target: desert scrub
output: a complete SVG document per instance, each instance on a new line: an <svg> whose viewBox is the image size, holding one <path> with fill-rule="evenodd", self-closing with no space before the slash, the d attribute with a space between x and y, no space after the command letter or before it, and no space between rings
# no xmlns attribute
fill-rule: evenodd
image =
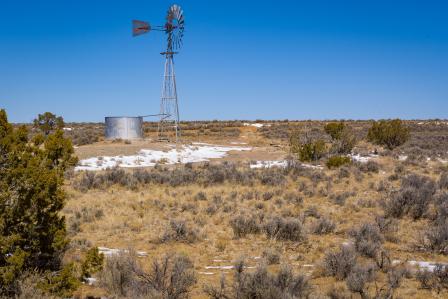
<svg viewBox="0 0 448 299"><path fill-rule="evenodd" d="M338 280L342 280L348 277L357 263L357 254L354 248L350 246L341 246L339 251L330 251L325 254L322 264L323 270L326 275L335 277Z"/></svg>
<svg viewBox="0 0 448 299"><path fill-rule="evenodd" d="M362 255L366 257L374 258L379 250L381 249L384 238L381 233L379 229L376 225L368 223L364 223L359 227L350 231L349 235L353 238L354 246L357 252Z"/></svg>
<svg viewBox="0 0 448 299"><path fill-rule="evenodd" d="M240 215L233 217L230 221L230 225L233 231L235 238L239 238L244 237L249 234L256 234L260 233L261 229L261 227L258 218L254 215L247 216L245 215Z"/></svg>
<svg viewBox="0 0 448 299"><path fill-rule="evenodd" d="M341 154L349 154L355 146L357 141L356 136L350 127L346 123L341 121L342 122L335 122L326 124L324 128L325 132L331 136L332 141L331 152Z"/></svg>
<svg viewBox="0 0 448 299"><path fill-rule="evenodd" d="M131 252L114 255L107 259L103 269L99 276L99 280L100 286L107 290L111 296L121 298L165 298L180 299L189 298L189 293L196 280L194 269L194 265L188 257L181 255L166 255L159 259L155 259L149 272L144 271L137 259L134 253L130 251Z"/></svg>
<svg viewBox="0 0 448 299"><path fill-rule="evenodd" d="M331 219L322 216L313 223L312 228L312 232L315 234L321 235L328 234L334 232L336 228L336 224Z"/></svg>
<svg viewBox="0 0 448 299"><path fill-rule="evenodd" d="M330 196L330 200L334 202L336 204L342 206L344 206L347 199L351 196L357 195L352 192L341 192L343 193L331 194Z"/></svg>
<svg viewBox="0 0 448 299"><path fill-rule="evenodd" d="M268 265L280 264L278 263L280 263L281 254L276 250L271 248L267 248L267 249L263 251L262 256L265 260Z"/></svg>
<svg viewBox="0 0 448 299"><path fill-rule="evenodd" d="M285 184L288 171L294 171L293 167L287 170L279 169L259 169L255 170L242 167L238 167L234 164L225 162L217 165L210 165L206 164L192 168L183 166L178 166L174 168L168 168L158 165L151 169L139 169L131 171L126 171L120 168L107 169L101 173L97 173L86 171L79 173L72 182L72 186L77 190L85 192L91 189L105 189L113 185L118 185L132 190L136 190L140 187L151 185L166 185L172 187L176 187L197 184L204 187L229 183L244 186L252 186L257 183L270 186L276 186ZM206 200L200 194L198 200Z"/></svg>
<svg viewBox="0 0 448 299"><path fill-rule="evenodd" d="M304 227L301 221L297 219L289 217L285 218L279 217L277 216L267 221L264 225L264 229L266 236L270 239L285 241L290 241L301 242L307 240L307 235Z"/></svg>
<svg viewBox="0 0 448 299"><path fill-rule="evenodd" d="M232 285L229 285L223 275L219 286L204 286L204 291L211 298L258 298L262 299L279 298L309 298L312 290L311 286L307 279L304 275L294 274L291 268L285 265L281 267L278 273L270 273L265 266L258 266L253 273L245 271L246 267L243 261L238 261L234 267L233 280Z"/></svg>
<svg viewBox="0 0 448 299"><path fill-rule="evenodd" d="M325 132L330 135L333 140L337 140L341 138L342 137L342 133L344 129L346 126L344 122L340 121L341 122L332 122L325 125L324 128Z"/></svg>
<svg viewBox="0 0 448 299"><path fill-rule="evenodd" d="M428 228L424 230L419 239L417 244L418 248L431 252L446 255L448 255L448 223L443 223L441 224L437 224Z"/></svg>
<svg viewBox="0 0 448 299"><path fill-rule="evenodd" d="M160 240L162 242L176 241L181 242L192 243L196 242L199 238L199 234L197 229L192 227L185 222L187 221L174 219L170 221L169 225Z"/></svg>
<svg viewBox="0 0 448 299"><path fill-rule="evenodd" d="M326 165L329 169L333 168L337 168L344 165L351 163L351 159L349 157L345 156L332 156L327 160Z"/></svg>
<svg viewBox="0 0 448 299"><path fill-rule="evenodd" d="M409 139L410 135L409 130L400 119L396 119L394 120L383 120L376 122L374 122L368 132L367 139L374 144L386 146L390 150L391 150L405 143Z"/></svg>
<svg viewBox="0 0 448 299"><path fill-rule="evenodd" d="M324 156L326 150L326 146L324 140L311 141L304 143L295 143L298 141L292 140L291 143L291 152L297 156L300 161L305 162L317 161Z"/></svg>
<svg viewBox="0 0 448 299"><path fill-rule="evenodd" d="M370 160L365 163L357 162L356 165L361 172L368 173L378 173L380 168L379 164L377 162Z"/></svg>
<svg viewBox="0 0 448 299"><path fill-rule="evenodd" d="M433 197L436 190L436 185L434 181L428 177L411 174L402 179L400 190L392 194L392 197L388 200L384 206L384 209L386 217L391 217L400 218L405 215L409 215L414 219L418 219L424 216L428 210L429 206L433 201Z"/></svg>
<svg viewBox="0 0 448 299"><path fill-rule="evenodd" d="M423 270L419 270L416 274L416 278L420 283L421 288L430 290L434 290L438 293L440 293L442 289L448 289L448 269L445 265L438 264L433 271Z"/></svg>

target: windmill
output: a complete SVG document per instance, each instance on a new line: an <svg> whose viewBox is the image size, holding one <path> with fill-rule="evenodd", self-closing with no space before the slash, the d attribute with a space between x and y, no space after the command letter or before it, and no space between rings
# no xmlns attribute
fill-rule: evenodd
<svg viewBox="0 0 448 299"><path fill-rule="evenodd" d="M166 51L159 53L165 57L165 64L163 82L162 88L158 129L158 134L159 140L170 141L170 134L174 131L176 143L180 138L179 114L174 63L173 57L182 46L182 40L184 33L184 18L182 9L178 5L174 4L168 10L165 25L152 27L149 22L133 20L133 37L138 36L153 31L158 31L165 32L167 39L167 44Z"/></svg>

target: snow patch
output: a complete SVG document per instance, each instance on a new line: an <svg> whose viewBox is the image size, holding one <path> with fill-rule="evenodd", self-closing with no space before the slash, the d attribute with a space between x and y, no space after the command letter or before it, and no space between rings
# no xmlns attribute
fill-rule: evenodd
<svg viewBox="0 0 448 299"><path fill-rule="evenodd" d="M447 263L442 263L423 261L416 261L412 260L407 262L410 266L418 268L422 270L427 270L425 271L433 272L438 264L444 267L447 267L448 265ZM392 263L394 265L400 264L402 262L399 260L393 260Z"/></svg>
<svg viewBox="0 0 448 299"><path fill-rule="evenodd" d="M116 255L118 255L124 253L128 253L129 251L127 250L111 248L103 247L98 247L98 250L100 254L101 252L104 256L109 257ZM148 256L147 252L143 251L136 251L137 256L140 257L144 257Z"/></svg>
<svg viewBox="0 0 448 299"><path fill-rule="evenodd" d="M212 272L198 272L199 274L204 275L213 275L216 273Z"/></svg>
<svg viewBox="0 0 448 299"><path fill-rule="evenodd" d="M234 266L232 265L228 266L205 266L205 269L218 269L229 270L234 268Z"/></svg>
<svg viewBox="0 0 448 299"><path fill-rule="evenodd" d="M215 269L226 270L230 270L234 268L236 266L230 265L228 266L205 266L205 269ZM244 268L250 269L254 269L256 267L252 266L245 266Z"/></svg>
<svg viewBox="0 0 448 299"><path fill-rule="evenodd" d="M250 164L250 168L253 169L263 168L280 167L284 168L287 167L288 164L286 160L274 160L272 161L256 161L256 163L254 164Z"/></svg>
<svg viewBox="0 0 448 299"><path fill-rule="evenodd" d="M362 156L359 154L352 154L348 156L353 160L362 163L366 163L371 160L379 157L375 154L370 154L366 156Z"/></svg>
<svg viewBox="0 0 448 299"><path fill-rule="evenodd" d="M408 157L407 155L399 155L398 158L399 161L406 161Z"/></svg>
<svg viewBox="0 0 448 299"><path fill-rule="evenodd" d="M307 168L313 169L317 169L322 170L323 168L323 166L319 165L311 165L313 164L302 163L301 166Z"/></svg>
<svg viewBox="0 0 448 299"><path fill-rule="evenodd" d="M66 131L71 131L74 129L69 127L64 127L63 130Z"/></svg>
<svg viewBox="0 0 448 299"><path fill-rule="evenodd" d="M258 128L264 127L265 126L269 127L270 125L270 124L254 123L243 123L244 126L252 126Z"/></svg>
<svg viewBox="0 0 448 299"><path fill-rule="evenodd" d="M87 285L92 285L96 284L97 280L98 279L91 277L87 277L89 278L85 278L85 281Z"/></svg>
<svg viewBox="0 0 448 299"><path fill-rule="evenodd" d="M433 272L435 269L437 264L432 262L420 261L409 261L408 263L409 265L417 267L423 270L427 270L431 272Z"/></svg>
<svg viewBox="0 0 448 299"><path fill-rule="evenodd" d="M192 145L187 145L178 150L174 149L166 151L152 150L144 149L140 150L138 154L127 156L109 156L88 158L80 161L77 167L75 167L75 171L87 170L94 171L117 167L131 168L142 167L151 167L156 165L157 163L170 165L178 163L186 163L203 162L227 156L229 151L248 151L252 149L251 147L223 146L219 146L202 143L196 143Z"/></svg>
<svg viewBox="0 0 448 299"><path fill-rule="evenodd" d="M268 161L257 161L254 163L250 164L249 168L254 169L266 168L277 167L286 168L288 165L288 161L286 160L272 160ZM299 165L305 168L318 169L322 169L324 168L320 165L315 165L304 163L302 163Z"/></svg>

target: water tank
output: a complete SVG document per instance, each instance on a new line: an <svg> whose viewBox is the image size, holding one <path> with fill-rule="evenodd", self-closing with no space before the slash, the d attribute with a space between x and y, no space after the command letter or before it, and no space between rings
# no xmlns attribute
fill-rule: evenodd
<svg viewBox="0 0 448 299"><path fill-rule="evenodd" d="M143 117L105 117L105 126L106 124L105 135L106 139L125 139L123 140L139 139L143 138L143 131L142 127L143 123Z"/></svg>

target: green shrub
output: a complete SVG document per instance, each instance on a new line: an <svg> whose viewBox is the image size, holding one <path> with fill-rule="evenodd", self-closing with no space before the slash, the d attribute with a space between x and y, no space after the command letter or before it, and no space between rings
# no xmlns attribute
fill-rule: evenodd
<svg viewBox="0 0 448 299"><path fill-rule="evenodd" d="M408 140L410 135L409 130L403 123L399 118L394 120L383 120L373 123L372 127L369 129L367 137L368 141L378 145L386 146L387 148L391 150L403 144Z"/></svg>
<svg viewBox="0 0 448 299"><path fill-rule="evenodd" d="M332 152L340 154L349 154L352 150L356 144L357 140L355 135L352 129L343 122L334 122L326 124L324 128L325 132L331 136L332 140Z"/></svg>
<svg viewBox="0 0 448 299"><path fill-rule="evenodd" d="M351 159L349 157L343 156L331 156L326 163L327 167L331 169L332 168L337 168L346 164L347 164L351 163Z"/></svg>
<svg viewBox="0 0 448 299"><path fill-rule="evenodd" d="M39 135L32 140L28 138L29 133L25 126L14 129L8 121L5 110L0 110L0 295L14 296L17 291L17 285L20 275L27 270L35 270L41 272L61 270L61 257L68 243L66 235L65 220L59 213L63 208L65 200L65 194L63 190L64 170L76 163L71 142L64 138L61 129L45 136Z"/></svg>
<svg viewBox="0 0 448 299"><path fill-rule="evenodd" d="M303 162L316 161L322 158L326 151L326 145L324 141L320 139L315 140L311 140L307 135L301 136L297 133L293 133L290 138L290 150L294 155L298 156L298 159ZM303 137L304 141L301 140L301 137Z"/></svg>
<svg viewBox="0 0 448 299"><path fill-rule="evenodd" d="M341 134L340 138L334 142L334 147L336 152L340 154L347 154L351 153L357 142L357 139L353 131L350 127L345 127Z"/></svg>
<svg viewBox="0 0 448 299"><path fill-rule="evenodd" d="M298 155L299 153L299 159L304 162L307 161L316 161L323 157L326 149L325 142L321 140L317 140L317 141L309 143L303 144L300 148Z"/></svg>
<svg viewBox="0 0 448 299"><path fill-rule="evenodd" d="M72 296L73 292L80 286L80 282L78 278L77 278L75 265L72 263L63 267L61 271L48 273L45 280L37 287L45 291L63 298L67 298Z"/></svg>
<svg viewBox="0 0 448 299"><path fill-rule="evenodd" d="M332 122L325 125L324 129L326 133L330 135L333 140L338 140L341 138L342 134L343 131L346 127L344 122L340 121L341 122Z"/></svg>
<svg viewBox="0 0 448 299"><path fill-rule="evenodd" d="M104 261L104 256L101 252L100 254L97 247L96 247L89 249L86 254L86 257L84 261L81 266L82 278L87 278L91 277L91 275L102 270Z"/></svg>

